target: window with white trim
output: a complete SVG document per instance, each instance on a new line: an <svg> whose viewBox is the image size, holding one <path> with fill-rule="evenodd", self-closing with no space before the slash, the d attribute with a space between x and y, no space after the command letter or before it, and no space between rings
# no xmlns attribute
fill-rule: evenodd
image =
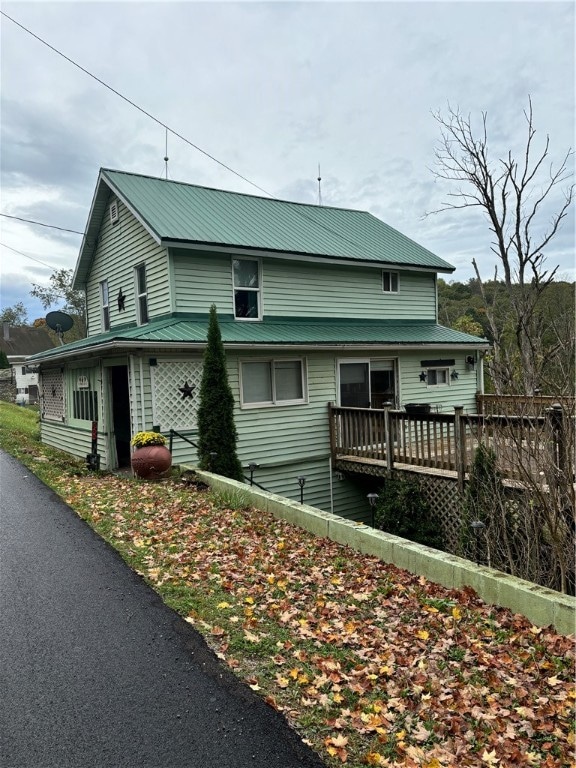
<svg viewBox="0 0 576 768"><path fill-rule="evenodd" d="M306 389L306 375L304 362L300 359L288 360L266 360L245 362L241 363L241 407L251 407L302 404L307 402Z"/></svg>
<svg viewBox="0 0 576 768"><path fill-rule="evenodd" d="M399 273L385 270L382 270L382 289L384 293L399 293Z"/></svg>
<svg viewBox="0 0 576 768"><path fill-rule="evenodd" d="M68 390L66 400L68 407L68 417L71 423L75 421L99 421L99 399L98 394L99 388L98 373L99 369L95 367L84 367L80 368L69 369L66 380Z"/></svg>
<svg viewBox="0 0 576 768"><path fill-rule="evenodd" d="M147 323L149 319L148 312L147 292L146 269L146 264L141 264L136 267L135 270L137 306L137 321L139 325Z"/></svg>
<svg viewBox="0 0 576 768"><path fill-rule="evenodd" d="M102 329L106 331L110 330L109 299L109 293L108 282L109 281L105 280L100 282L101 300L102 322Z"/></svg>
<svg viewBox="0 0 576 768"><path fill-rule="evenodd" d="M428 386L446 386L450 384L450 368L430 368L426 370L427 376L426 380Z"/></svg>
<svg viewBox="0 0 576 768"><path fill-rule="evenodd" d="M247 320L259 320L261 316L261 293L260 288L261 280L259 260L246 258L232 259L232 269L234 300L234 315L236 319Z"/></svg>

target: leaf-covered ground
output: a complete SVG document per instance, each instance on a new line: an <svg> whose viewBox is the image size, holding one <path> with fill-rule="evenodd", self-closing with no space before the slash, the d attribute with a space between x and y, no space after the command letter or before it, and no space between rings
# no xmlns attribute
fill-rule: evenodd
<svg viewBox="0 0 576 768"><path fill-rule="evenodd" d="M574 765L574 641L537 627L521 617L483 604L470 589L451 591L325 539L321 539L262 512L240 506L238 497L226 499L170 481L152 485L111 476L91 477L60 477L59 493L101 532L174 608L205 635L215 652L272 706L281 712L330 765L426 767L507 766L561 767Z"/></svg>

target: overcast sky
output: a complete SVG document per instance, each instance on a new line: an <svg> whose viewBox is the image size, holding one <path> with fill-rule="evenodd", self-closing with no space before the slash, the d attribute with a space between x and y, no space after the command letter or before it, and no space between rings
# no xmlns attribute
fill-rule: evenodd
<svg viewBox="0 0 576 768"><path fill-rule="evenodd" d="M451 187L433 178L434 152L441 133L432 113L452 105L476 120L486 111L493 158L522 150L527 132L523 112L532 96L537 150L550 135L551 160L558 163L574 141L574 4L570 2L234 2L4 2L1 10L181 135L277 198L318 203L318 162L321 166L323 204L368 210L456 266L452 279L465 281L472 276L471 260L475 257L488 277L494 269L487 223L479 210L424 215L440 206ZM164 177L165 129L2 16L1 213L83 232L100 166ZM28 308L30 321L46 313L29 294L32 283L46 284L52 269L75 266L81 237L1 217L2 308L21 300ZM168 135L168 174L171 179L255 194L262 193L180 139ZM561 275L574 280L574 212L546 252L549 266L560 265Z"/></svg>

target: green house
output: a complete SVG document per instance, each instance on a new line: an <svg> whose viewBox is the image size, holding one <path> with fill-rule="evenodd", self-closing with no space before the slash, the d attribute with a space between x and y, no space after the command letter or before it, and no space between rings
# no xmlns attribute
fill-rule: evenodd
<svg viewBox="0 0 576 768"><path fill-rule="evenodd" d="M88 337L34 356L34 363L40 365L42 440L84 458L91 450L91 426L95 420L102 468L129 466L131 434L144 429L175 430L188 439L174 439L174 463L193 463L199 388L210 304L216 304L226 353L229 379L235 399L239 457L243 465L258 464L254 479L268 490L299 500L298 476L306 476L306 503L358 519L364 514L365 495L353 482L331 472L328 405L376 408L389 401L399 408L410 402L429 403L434 409L452 413L455 404L474 412L476 395L482 386L482 357L488 342L438 325L436 275L451 273L454 267L367 212L286 202L117 171L101 169L74 275L74 288L86 290Z"/></svg>

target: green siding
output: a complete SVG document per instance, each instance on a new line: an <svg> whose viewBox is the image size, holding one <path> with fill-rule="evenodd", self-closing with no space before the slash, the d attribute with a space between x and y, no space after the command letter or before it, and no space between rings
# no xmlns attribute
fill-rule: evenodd
<svg viewBox="0 0 576 768"><path fill-rule="evenodd" d="M41 421L41 436L42 442L72 455L82 460L91 452L91 429L88 423L86 428L71 426L52 421ZM101 457L101 469L109 469L107 437L100 431L98 437L98 452Z"/></svg>
<svg viewBox="0 0 576 768"><path fill-rule="evenodd" d="M88 278L87 293L88 335L92 336L103 332L101 310L100 281L109 280L110 321L112 330L115 326L136 322L136 304L134 268L141 263L146 263L148 296L148 309L150 318L171 312L171 301L167 250L157 244L126 207L119 202L120 220L116 225L112 225L108 215L103 217L98 244ZM117 299L120 288L126 298L124 311L119 313Z"/></svg>
<svg viewBox="0 0 576 768"><path fill-rule="evenodd" d="M179 249L170 250L174 274L175 312L208 313L212 303L216 304L219 313L233 315L233 296L231 262L231 256L222 254L191 251L183 251Z"/></svg>
<svg viewBox="0 0 576 768"><path fill-rule="evenodd" d="M434 274L424 272L400 271L400 293L383 293L382 288L382 271L380 267L370 268L327 264L323 265L265 257L262 261L262 300L264 316L283 317L334 317L372 319L419 319L436 320L436 291ZM175 294L175 312L208 312L210 305L215 303L220 314L233 314L233 294L231 270L231 255L174 249L171 253L174 274Z"/></svg>
<svg viewBox="0 0 576 768"><path fill-rule="evenodd" d="M382 292L382 269L334 265L320 265L282 260L265 259L263 265L263 302L265 315L296 317L325 317L397 319L426 319L435 320L435 287L433 274L421 272L400 271L400 290L398 294Z"/></svg>
<svg viewBox="0 0 576 768"><path fill-rule="evenodd" d="M476 413L476 394L478 390L477 370L471 371L467 370L465 358L468 353L464 350L445 349L428 349L403 354L400 358L400 405L412 402L419 402L430 403L438 407L444 413L454 413L454 406L463 406L466 412ZM449 386L428 386L427 382L420 381L421 361L428 359L455 359L455 366L450 368L458 373L458 379L454 380L450 379Z"/></svg>

